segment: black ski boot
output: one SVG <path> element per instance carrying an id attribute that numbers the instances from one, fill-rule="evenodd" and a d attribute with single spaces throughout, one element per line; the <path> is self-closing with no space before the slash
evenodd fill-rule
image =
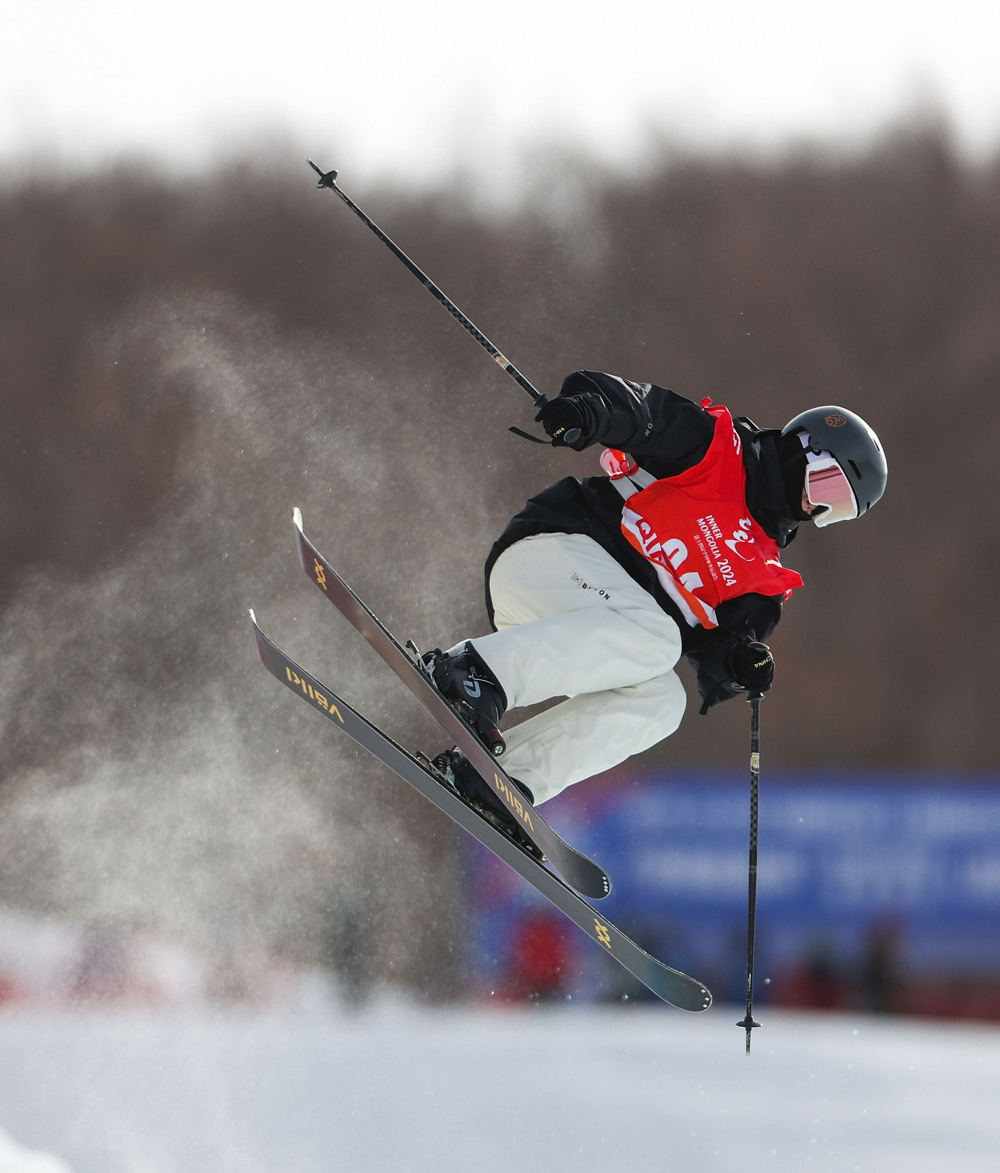
<path id="1" fill-rule="evenodd" d="M 501 755 L 506 747 L 498 726 L 507 706 L 507 700 L 504 690 L 488 666 L 469 641 L 462 646 L 449 652 L 431 651 L 423 657 L 436 687 L 495 757 Z"/>
<path id="2" fill-rule="evenodd" d="M 436 755 L 432 764 L 458 793 L 463 798 L 492 824 L 539 862 L 545 862 L 545 856 L 523 831 L 519 823 L 489 785 L 472 766 L 459 749 L 453 748 Z M 534 799 L 529 788 L 515 779 L 510 780 L 525 799 L 533 805 Z"/>

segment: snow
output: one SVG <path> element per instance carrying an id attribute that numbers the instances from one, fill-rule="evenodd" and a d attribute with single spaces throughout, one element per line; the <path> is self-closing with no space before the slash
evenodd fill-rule
<path id="1" fill-rule="evenodd" d="M 0 1131 L 0 1173 L 71 1173 L 69 1167 L 62 1161 L 57 1158 L 41 1152 L 31 1151 L 15 1143 Z"/>
<path id="2" fill-rule="evenodd" d="M 54 1154 L 13 1163 L 0 1142 L 0 1173 L 256 1173 L 260 1171 L 402 1173 L 550 1173 L 787 1171 L 995 1173 L 1000 1142 L 995 1079 L 1000 1028 L 761 1010 L 749 1058 L 735 1007 L 725 1005 L 701 1016 L 663 1008 L 420 1009 L 390 1001 L 349 1016 L 326 1008 L 262 1016 L 233 1013 L 18 1012 L 0 1016 L 0 1128 L 20 1145 Z"/>

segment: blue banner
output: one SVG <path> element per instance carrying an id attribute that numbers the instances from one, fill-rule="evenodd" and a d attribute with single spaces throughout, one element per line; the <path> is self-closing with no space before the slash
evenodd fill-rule
<path id="1" fill-rule="evenodd" d="M 981 973 L 1000 970 L 1000 778 L 786 775 L 763 782 L 760 797 L 758 897 L 758 952 L 764 967 L 780 974 L 811 953 L 826 952 L 844 963 L 861 958 L 875 936 L 891 937 L 897 961 L 911 973 Z M 601 909 L 646 946 L 684 969 L 737 972 L 734 960 L 745 944 L 748 874 L 749 780 L 691 775 L 683 778 L 605 779 L 581 784 L 546 806 L 545 814 L 562 835 L 602 862 L 613 878 L 614 890 Z M 539 901 L 525 884 L 502 877 L 503 866 L 476 851 L 473 875 L 483 961 L 492 965 L 502 953 L 505 937 Z"/>

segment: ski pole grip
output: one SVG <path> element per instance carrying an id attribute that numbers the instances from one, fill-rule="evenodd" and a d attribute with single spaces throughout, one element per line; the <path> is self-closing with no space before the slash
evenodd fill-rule
<path id="1" fill-rule="evenodd" d="M 582 433 L 580 428 L 576 427 L 565 430 L 562 434 L 563 442 L 566 446 L 570 446 L 578 441 Z M 546 406 L 550 402 L 543 393 L 538 393 L 533 399 L 536 408 L 540 409 Z M 524 435 L 524 433 L 518 432 L 518 434 Z M 511 431 L 517 431 L 512 428 Z"/>
<path id="2" fill-rule="evenodd" d="M 547 445 L 552 445 L 553 441 L 547 438 L 543 439 L 523 430 L 515 426 L 509 426 L 508 431 L 522 438 L 538 444 Z M 580 429 L 574 428 L 563 434 L 567 437 L 566 443 L 569 445 L 576 442 L 580 435 Z"/>

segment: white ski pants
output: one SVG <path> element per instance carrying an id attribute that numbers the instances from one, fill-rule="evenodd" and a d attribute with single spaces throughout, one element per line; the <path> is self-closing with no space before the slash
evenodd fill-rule
<path id="1" fill-rule="evenodd" d="M 686 706 L 686 691 L 673 669 L 682 652 L 679 627 L 600 545 L 585 535 L 553 533 L 524 538 L 505 550 L 493 567 L 489 581 L 497 632 L 471 641 L 504 687 L 510 708 L 527 706 L 555 697 L 569 698 L 503 733 L 508 747 L 501 761 L 507 772 L 531 788 L 537 804 L 550 799 L 570 785 L 609 768 L 661 741 L 677 729 Z"/>

